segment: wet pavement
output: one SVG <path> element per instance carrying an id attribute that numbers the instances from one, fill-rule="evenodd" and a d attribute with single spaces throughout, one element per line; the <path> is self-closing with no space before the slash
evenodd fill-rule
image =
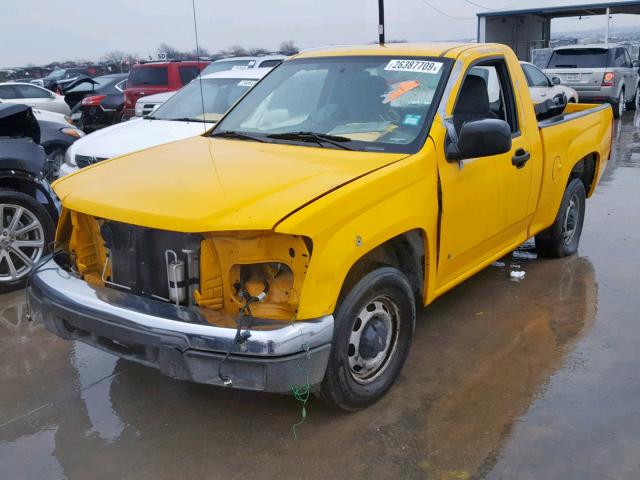
<path id="1" fill-rule="evenodd" d="M 0 297 L 0 476 L 3 480 L 56 479 L 310 478 L 493 479 L 640 479 L 640 290 L 637 283 L 640 271 L 640 115 L 629 111 L 618 126 L 615 152 L 597 193 L 589 202 L 579 255 L 561 260 L 537 260 L 531 242 L 450 292 L 422 311 L 410 357 L 397 384 L 383 400 L 365 411 L 352 414 L 334 413 L 313 398 L 307 406 L 307 419 L 292 432 L 302 413 L 299 404 L 291 397 L 235 391 L 171 380 L 148 368 L 132 364 L 79 343 L 65 342 L 27 321 L 22 291 Z M 510 270 L 525 271 L 524 279 L 510 278 Z"/>

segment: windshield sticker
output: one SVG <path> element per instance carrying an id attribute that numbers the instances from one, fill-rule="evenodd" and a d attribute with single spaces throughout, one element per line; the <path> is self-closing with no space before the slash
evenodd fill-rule
<path id="1" fill-rule="evenodd" d="M 406 114 L 402 122 L 403 125 L 410 126 L 418 126 L 421 120 L 422 116 L 423 115 L 410 114 Z"/>
<path id="2" fill-rule="evenodd" d="M 231 70 L 244 70 L 248 69 L 248 66 L 244 65 L 235 65 L 237 66 L 233 66 Z"/>
<path id="3" fill-rule="evenodd" d="M 420 86 L 420 82 L 416 80 L 407 81 L 396 83 L 391 86 L 392 90 L 386 94 L 382 95 L 383 99 L 382 103 L 385 104 L 389 103 L 395 100 L 410 91 Z"/>
<path id="4" fill-rule="evenodd" d="M 250 87 L 254 86 L 257 82 L 256 80 L 241 80 L 237 85 L 237 86 L 244 87 Z"/>
<path id="5" fill-rule="evenodd" d="M 390 60 L 383 70 L 391 71 L 414 72 L 436 74 L 441 70 L 443 63 L 430 61 L 416 60 L 407 60 L 396 59 Z"/>

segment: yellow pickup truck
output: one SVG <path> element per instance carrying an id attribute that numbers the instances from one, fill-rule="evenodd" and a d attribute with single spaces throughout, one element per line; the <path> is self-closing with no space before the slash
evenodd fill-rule
<path id="1" fill-rule="evenodd" d="M 306 386 L 331 404 L 347 411 L 362 408 L 381 398 L 397 378 L 410 350 L 417 310 L 534 236 L 540 256 L 561 257 L 577 251 L 583 224 L 585 199 L 593 193 L 609 157 L 612 137 L 611 107 L 569 103 L 563 113 L 539 122 L 532 106 L 525 76 L 512 50 L 497 44 L 404 44 L 335 48 L 305 52 L 281 64 L 248 92 L 212 129 L 202 135 L 108 160 L 62 179 L 53 186 L 64 207 L 57 231 L 57 251 L 35 267 L 27 289 L 31 313 L 61 338 L 79 340 L 124 358 L 157 368 L 171 377 L 230 387 L 283 393 Z"/>

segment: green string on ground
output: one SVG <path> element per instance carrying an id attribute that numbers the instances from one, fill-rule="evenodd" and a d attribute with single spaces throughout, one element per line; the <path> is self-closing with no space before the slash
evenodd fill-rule
<path id="1" fill-rule="evenodd" d="M 308 369 L 300 363 L 299 371 L 304 372 L 306 376 L 306 383 L 298 386 L 294 385 L 290 385 L 290 390 L 295 399 L 302 404 L 301 413 L 301 420 L 292 426 L 294 438 L 297 440 L 296 428 L 304 423 L 307 415 L 306 409 L 306 405 L 310 395 L 311 387 L 309 383 Z M 307 344 L 303 344 L 303 348 L 305 349 L 307 362 L 310 359 L 309 348 Z"/>

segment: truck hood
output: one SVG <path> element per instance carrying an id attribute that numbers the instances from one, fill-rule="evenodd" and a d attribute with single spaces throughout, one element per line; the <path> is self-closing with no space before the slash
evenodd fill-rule
<path id="1" fill-rule="evenodd" d="M 402 154 L 345 151 L 337 149 L 220 139 L 198 136 L 99 163 L 56 181 L 53 186 L 64 207 L 98 217 L 146 227 L 185 232 L 202 232 L 240 230 L 271 230 L 282 218 L 331 190 L 407 156 Z"/>
<path id="2" fill-rule="evenodd" d="M 111 158 L 147 148 L 202 134 L 205 128 L 210 129 L 214 123 L 206 123 L 204 127 L 201 122 L 185 122 L 154 120 L 136 118 L 131 120 L 113 125 L 96 131 L 77 141 L 72 148 L 70 154 L 75 160 L 75 155 L 83 155 L 102 159 Z"/>

